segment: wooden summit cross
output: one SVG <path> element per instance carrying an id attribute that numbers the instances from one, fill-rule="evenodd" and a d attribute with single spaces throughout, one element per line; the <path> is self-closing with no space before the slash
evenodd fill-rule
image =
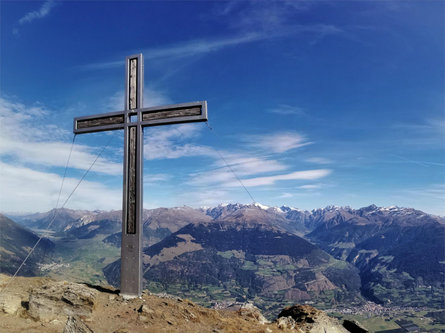
<path id="1" fill-rule="evenodd" d="M 143 173 L 143 127 L 182 123 L 207 121 L 207 101 L 169 105 L 157 107 L 143 108 L 143 58 L 141 54 L 126 57 L 125 109 L 121 111 L 74 118 L 74 133 L 79 134 L 120 129 L 124 129 L 124 155 L 123 178 L 123 196 L 122 229 L 120 291 L 122 295 L 130 297 L 140 296 L 142 291 L 142 253 Z"/>

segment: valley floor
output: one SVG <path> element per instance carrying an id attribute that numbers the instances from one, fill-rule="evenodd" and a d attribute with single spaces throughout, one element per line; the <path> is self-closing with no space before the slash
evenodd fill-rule
<path id="1" fill-rule="evenodd" d="M 359 322 L 371 332 L 377 332 L 389 330 L 400 329 L 402 325 L 399 324 L 405 322 L 410 325 L 418 326 L 418 332 L 434 332 L 441 333 L 445 332 L 445 310 L 431 309 L 423 307 L 422 308 L 408 307 L 385 307 L 372 303 L 368 303 L 360 308 L 344 308 L 340 310 L 332 309 L 327 311 L 330 315 L 340 319 L 344 319 L 355 320 Z"/>

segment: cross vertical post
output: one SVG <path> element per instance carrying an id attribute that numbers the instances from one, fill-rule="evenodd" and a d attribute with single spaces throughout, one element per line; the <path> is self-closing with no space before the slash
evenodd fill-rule
<path id="1" fill-rule="evenodd" d="M 141 125 L 141 113 L 136 111 L 143 106 L 143 59 L 141 54 L 133 56 L 127 56 L 126 62 L 125 118 L 124 137 L 123 202 L 123 210 L 121 253 L 121 294 L 126 295 L 140 295 L 142 291 L 142 245 L 143 182 L 143 169 L 142 165 L 143 157 L 143 129 Z M 133 121 L 135 117 L 137 121 Z"/>
<path id="2" fill-rule="evenodd" d="M 144 64 L 142 54 L 126 57 L 125 104 L 123 111 L 114 112 L 74 118 L 73 133 L 78 134 L 124 129 L 123 203 L 122 216 L 122 230 L 120 284 L 120 294 L 129 297 L 137 297 L 142 295 L 142 247 L 143 225 L 142 221 L 143 207 L 143 127 L 207 121 L 207 102 L 203 101 L 144 108 L 143 103 Z"/>

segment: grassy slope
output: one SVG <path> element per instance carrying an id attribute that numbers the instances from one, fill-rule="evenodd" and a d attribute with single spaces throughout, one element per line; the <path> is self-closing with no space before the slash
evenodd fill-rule
<path id="1" fill-rule="evenodd" d="M 60 279 L 64 279 L 74 281 L 79 281 L 97 284 L 107 284 L 107 283 L 102 271 L 103 267 L 119 258 L 120 256 L 120 249 L 103 242 L 104 235 L 99 235 L 90 239 L 72 239 L 66 238 L 52 239 L 56 245 L 54 255 L 52 259 L 56 266 L 50 269 L 46 273 L 48 276 Z"/>

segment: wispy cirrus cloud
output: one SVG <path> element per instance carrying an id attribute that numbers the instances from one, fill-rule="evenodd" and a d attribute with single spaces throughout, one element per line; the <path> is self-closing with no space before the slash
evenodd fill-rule
<path id="1" fill-rule="evenodd" d="M 303 109 L 297 106 L 293 106 L 285 104 L 279 104 L 279 105 L 275 107 L 268 110 L 267 111 L 267 112 L 281 115 L 291 115 L 302 116 L 306 115 L 306 114 Z"/>
<path id="2" fill-rule="evenodd" d="M 143 51 L 145 61 L 149 60 L 179 58 L 184 58 L 201 55 L 221 50 L 228 47 L 244 44 L 264 39 L 267 37 L 257 33 L 249 33 L 245 34 L 211 39 L 196 39 L 155 48 L 148 48 Z M 80 69 L 87 70 L 96 70 L 105 69 L 122 66 L 122 60 L 113 61 L 96 63 L 80 66 Z"/>
<path id="3" fill-rule="evenodd" d="M 198 201 L 201 206 L 208 206 L 212 207 L 225 202 L 231 202 L 235 199 L 233 195 L 230 191 L 219 189 L 203 189 L 198 191 L 191 191 L 180 195 L 180 200 L 186 204 L 186 205 L 195 206 Z"/>
<path id="4" fill-rule="evenodd" d="M 0 122 L 1 126 L 0 137 L 0 157 L 4 159 L 9 159 L 20 165 L 31 165 L 45 168 L 56 167 L 65 167 L 71 146 L 69 140 L 71 133 L 53 124 L 48 124 L 44 122 L 45 117 L 49 112 L 41 105 L 27 106 L 18 102 L 12 102 L 0 97 Z M 95 149 L 84 145 L 74 144 L 72 153 L 70 167 L 85 170 L 89 168 L 97 153 Z M 99 158 L 96 162 L 94 170 L 101 173 L 111 175 L 118 175 L 122 173 L 122 168 L 120 163 L 115 163 L 104 158 Z"/>
<path id="5" fill-rule="evenodd" d="M 251 156 L 245 156 L 245 154 L 235 154 L 225 154 L 224 159 L 217 159 L 213 165 L 216 166 L 216 169 L 200 172 L 190 174 L 188 185 L 203 187 L 210 186 L 215 187 L 226 187 L 241 186 L 240 181 L 244 183 L 244 179 L 260 174 L 282 172 L 289 168 L 287 166 L 277 161 L 268 159 Z"/>
<path id="6" fill-rule="evenodd" d="M 308 190 L 312 190 L 319 189 L 322 187 L 322 184 L 306 184 L 308 185 L 303 185 L 298 187 L 298 189 Z"/>
<path id="7" fill-rule="evenodd" d="M 255 177 L 255 175 L 264 174 L 265 169 L 246 168 L 244 172 L 235 171 L 233 168 L 227 169 L 215 170 L 203 173 L 195 174 L 191 175 L 189 185 L 202 187 L 211 186 L 216 186 L 219 188 L 240 187 L 244 186 L 249 187 L 265 186 L 272 185 L 280 181 L 294 181 L 316 180 L 327 176 L 333 172 L 329 169 L 321 169 L 298 171 L 283 173 L 288 167 L 284 165 L 277 165 L 277 169 L 269 168 L 268 173 L 273 175 Z M 276 164 L 276 161 L 269 161 L 272 165 Z M 264 163 L 266 161 L 260 161 Z"/>
<path id="8" fill-rule="evenodd" d="M 311 163 L 318 164 L 331 164 L 332 162 L 331 160 L 323 157 L 310 157 L 312 158 L 307 158 L 306 161 Z"/>
<path id="9" fill-rule="evenodd" d="M 313 3 L 307 1 L 283 0 L 277 1 L 230 1 L 219 7 L 219 16 L 230 17 L 230 26 L 232 29 L 253 31 L 274 31 L 281 30 L 293 24 L 292 20 L 294 14 L 304 11 L 311 7 Z"/>
<path id="10" fill-rule="evenodd" d="M 171 127 L 160 127 L 148 129 L 149 133 L 144 140 L 144 158 L 149 160 L 160 159 L 174 159 L 186 157 L 206 156 L 216 158 L 218 153 L 212 148 L 207 146 L 185 142 L 187 140 L 198 137 L 202 127 L 198 126 L 195 124 L 184 124 Z"/>
<path id="11" fill-rule="evenodd" d="M 407 190 L 407 192 L 420 196 L 429 197 L 441 200 L 445 200 L 445 184 L 433 184 L 428 186 L 412 189 Z"/>
<path id="12" fill-rule="evenodd" d="M 45 17 L 49 15 L 52 9 L 56 4 L 54 0 L 46 0 L 38 10 L 33 11 L 29 12 L 19 19 L 19 24 L 22 24 L 29 23 L 35 20 L 44 18 Z"/>
<path id="13" fill-rule="evenodd" d="M 0 212 L 40 212 L 47 211 L 55 207 L 62 182 L 62 177 L 55 173 L 38 171 L 27 167 L 0 162 L 0 183 L 3 189 L 8 189 L 0 191 Z M 67 207 L 78 209 L 92 208 L 95 209 L 115 209 L 121 207 L 122 194 L 121 189 L 111 189 L 98 182 L 84 180 L 73 196 L 67 204 Z M 64 181 L 64 186 L 59 203 L 59 207 L 63 204 L 72 190 L 78 184 L 78 179 L 67 177 Z M 94 207 L 90 206 L 94 202 Z"/>
<path id="14" fill-rule="evenodd" d="M 42 19 L 48 16 L 53 8 L 57 5 L 55 0 L 46 0 L 41 6 L 38 10 L 31 11 L 27 13 L 18 20 L 18 24 L 21 25 L 28 24 L 36 20 Z M 20 29 L 16 28 L 13 30 L 13 34 L 17 35 Z"/>
<path id="15" fill-rule="evenodd" d="M 262 152 L 273 152 L 274 155 L 284 153 L 290 150 L 310 144 L 305 136 L 294 132 L 274 133 L 263 135 L 252 135 L 244 137 L 240 140 L 248 143 L 243 145 L 246 149 L 237 151 L 229 151 L 218 150 L 210 146 L 190 144 L 183 142 L 198 138 L 201 134 L 200 128 L 195 125 L 181 125 L 176 128 L 155 128 L 145 140 L 145 158 L 150 159 L 172 159 L 184 157 L 208 157 L 211 162 L 201 171 L 190 173 L 184 185 L 201 188 L 231 188 L 245 185 L 251 187 L 272 185 L 280 181 L 298 180 L 302 181 L 319 179 L 328 176 L 332 171 L 328 169 L 320 169 L 296 171 L 290 172 L 292 167 L 272 158 L 255 155 L 251 148 L 257 148 Z"/>
<path id="16" fill-rule="evenodd" d="M 265 151 L 270 151 L 276 153 L 282 153 L 287 151 L 305 146 L 312 144 L 312 142 L 307 141 L 304 135 L 294 132 L 281 132 L 264 135 L 253 135 L 245 136 L 244 139 L 250 146 L 255 148 L 259 148 Z"/>
<path id="17" fill-rule="evenodd" d="M 417 160 L 409 158 L 407 158 L 403 156 L 395 154 L 389 154 L 392 156 L 397 158 L 402 163 L 409 163 L 418 165 L 426 167 L 445 167 L 445 163 L 433 162 L 429 161 Z"/>
<path id="18" fill-rule="evenodd" d="M 310 181 L 328 176 L 332 171 L 324 169 L 292 171 L 292 167 L 273 158 L 255 155 L 251 148 L 255 146 L 262 150 L 274 151 L 273 155 L 283 153 L 309 143 L 305 137 L 295 132 L 269 134 L 249 137 L 250 143 L 237 150 L 226 151 L 198 143 L 204 127 L 192 123 L 174 126 L 150 128 L 145 139 L 145 158 L 150 160 L 159 159 L 177 159 L 185 157 L 207 158 L 208 163 L 201 163 L 202 171 L 188 174 L 188 178 L 181 184 L 189 194 L 185 199 L 192 203 L 197 198 L 201 204 L 209 205 L 232 200 L 238 194 L 233 192 L 234 187 L 245 187 L 269 186 L 281 181 Z M 0 98 L 0 144 L 1 172 L 0 183 L 7 189 L 11 199 L 4 199 L 5 207 L 0 208 L 4 211 L 32 211 L 52 208 L 55 203 L 55 195 L 61 182 L 61 176 L 52 171 L 64 167 L 71 147 L 70 139 L 71 133 L 53 124 L 45 124 L 45 119 L 50 112 L 42 105 L 27 106 L 21 103 Z M 69 207 L 110 209 L 120 207 L 120 189 L 116 190 L 99 183 L 84 181 L 81 192 L 76 192 L 76 198 Z M 69 167 L 84 170 L 89 168 L 97 153 L 97 148 L 85 145 L 74 144 Z M 104 157 L 97 160 L 93 171 L 103 174 L 113 176 L 122 174 L 122 164 Z M 173 176 L 167 173 L 153 173 L 145 178 L 145 184 L 172 182 Z M 69 189 L 75 186 L 75 178 L 66 178 L 65 188 Z M 111 195 L 116 198 L 110 203 L 97 199 Z M 268 142 L 285 142 L 277 148 L 276 144 L 269 147 Z M 20 208 L 20 202 L 30 202 L 29 206 Z"/>
<path id="19" fill-rule="evenodd" d="M 291 25 L 284 28 L 271 31 L 245 31 L 239 32 L 229 35 L 218 37 L 195 39 L 154 48 L 146 48 L 143 52 L 145 60 L 155 60 L 160 59 L 164 61 L 175 59 L 181 60 L 185 58 L 189 58 L 204 55 L 211 53 L 220 51 L 227 48 L 255 42 L 270 40 L 293 35 L 310 33 L 316 35 L 318 39 L 322 36 L 341 33 L 341 29 L 331 25 L 318 24 L 309 26 L 301 25 Z M 122 60 L 111 61 L 88 64 L 77 67 L 82 70 L 102 70 L 122 66 Z"/>
<path id="20" fill-rule="evenodd" d="M 286 199 L 294 197 L 294 194 L 287 192 L 285 192 L 283 193 L 276 198 L 280 199 Z"/>
<path id="21" fill-rule="evenodd" d="M 421 209 L 430 213 L 435 214 L 439 216 L 445 217 L 445 207 L 443 203 L 445 202 L 445 183 L 438 183 L 436 184 L 425 184 L 424 186 L 412 187 L 404 189 L 399 190 L 395 190 L 393 195 L 391 197 L 402 206 L 411 207 L 419 207 L 420 204 L 425 208 Z"/>
<path id="22" fill-rule="evenodd" d="M 407 145 L 427 146 L 443 148 L 445 144 L 445 119 L 442 117 L 437 117 L 435 118 L 430 118 L 418 121 L 419 122 L 400 122 L 392 124 L 391 129 L 394 133 L 400 135 L 401 139 L 400 142 Z"/>
<path id="23" fill-rule="evenodd" d="M 325 169 L 319 169 L 315 170 L 296 171 L 291 173 L 275 175 L 274 176 L 258 177 L 253 178 L 243 179 L 243 184 L 247 187 L 263 186 L 268 185 L 272 185 L 279 181 L 294 180 L 314 180 L 322 178 L 328 176 L 331 172 L 331 170 Z M 233 183 L 225 184 L 228 186 L 239 186 L 235 182 L 231 182 Z"/>

